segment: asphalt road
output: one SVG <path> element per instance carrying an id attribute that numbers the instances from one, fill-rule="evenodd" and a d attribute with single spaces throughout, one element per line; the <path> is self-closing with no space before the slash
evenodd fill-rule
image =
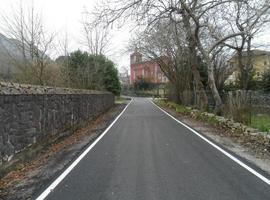
<path id="1" fill-rule="evenodd" d="M 149 100 L 141 98 L 135 98 L 123 114 L 106 134 L 87 154 L 78 164 L 56 187 L 47 197 L 48 200 L 161 200 L 197 200 L 201 199 L 206 200 L 270 200 L 270 186 L 213 147 L 189 130 L 165 114 L 152 104 Z"/>

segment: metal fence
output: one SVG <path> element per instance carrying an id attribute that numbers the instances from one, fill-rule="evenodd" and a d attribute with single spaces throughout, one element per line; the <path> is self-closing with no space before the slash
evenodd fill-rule
<path id="1" fill-rule="evenodd" d="M 269 132 L 270 130 L 270 94 L 263 93 L 258 91 L 252 91 L 239 90 L 235 91 L 231 91 L 223 95 L 223 101 L 225 105 L 224 108 L 224 116 L 234 119 L 234 121 L 246 124 L 258 129 L 264 132 L 264 131 Z"/>
<path id="2" fill-rule="evenodd" d="M 242 123 L 258 129 L 263 132 L 270 132 L 270 94 L 265 93 L 257 91 L 252 91 L 238 90 L 236 91 L 231 91 L 222 93 L 221 95 L 224 105 L 222 114 L 224 117 L 233 119 L 236 122 Z M 194 107 L 199 108 L 200 103 L 199 92 L 194 93 L 194 91 L 189 90 L 181 93 L 181 103 L 185 105 Z M 208 111 L 211 112 L 214 110 L 214 100 L 212 96 L 211 91 L 205 91 L 208 98 Z"/>

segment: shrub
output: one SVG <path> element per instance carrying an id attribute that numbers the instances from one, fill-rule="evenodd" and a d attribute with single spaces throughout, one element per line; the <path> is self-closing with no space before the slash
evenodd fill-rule
<path id="1" fill-rule="evenodd" d="M 261 86 L 262 84 L 262 89 L 266 92 L 270 92 L 270 67 L 263 73 L 262 77 Z"/>

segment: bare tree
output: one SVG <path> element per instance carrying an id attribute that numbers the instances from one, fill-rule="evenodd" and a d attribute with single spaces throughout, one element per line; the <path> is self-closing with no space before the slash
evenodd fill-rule
<path id="1" fill-rule="evenodd" d="M 252 46 L 252 41 L 255 36 L 265 27 L 269 24 L 270 16 L 270 4 L 269 0 L 265 0 L 261 1 L 255 0 L 246 1 L 242 0 L 234 1 L 230 2 L 228 7 L 222 10 L 218 11 L 218 15 L 222 15 L 223 20 L 215 21 L 211 24 L 216 28 L 210 27 L 210 33 L 217 41 L 225 35 L 231 34 L 231 35 L 235 34 L 235 36 L 222 41 L 221 45 L 226 46 L 235 51 L 235 58 L 237 61 L 237 66 L 240 72 L 239 77 L 239 81 L 241 89 L 248 89 L 248 80 L 251 78 L 253 69 L 252 60 L 253 55 L 251 50 Z M 244 53 L 246 58 L 244 60 Z"/>
<path id="2" fill-rule="evenodd" d="M 221 98 L 217 89 L 216 84 L 214 72 L 214 65 L 212 61 L 211 56 L 213 49 L 217 47 L 222 41 L 225 41 L 230 38 L 235 36 L 235 34 L 231 35 L 226 35 L 219 41 L 215 42 L 209 49 L 209 45 L 205 46 L 202 41 L 203 29 L 206 26 L 205 21 L 207 18 L 208 14 L 212 9 L 216 9 L 221 6 L 224 6 L 228 1 L 223 0 L 215 1 L 216 0 L 210 1 L 195 1 L 195 0 L 190 3 L 189 1 L 181 0 L 181 8 L 178 12 L 182 14 L 182 19 L 187 31 L 187 40 L 189 41 L 190 45 L 189 45 L 191 53 L 198 49 L 203 59 L 207 66 L 208 81 L 208 85 L 212 93 L 215 103 L 215 112 L 220 112 L 223 104 Z"/>
<path id="3" fill-rule="evenodd" d="M 225 82 L 229 76 L 233 73 L 234 69 L 235 68 L 230 65 L 229 65 L 228 61 L 231 57 L 232 53 L 230 49 L 223 46 L 219 47 L 221 48 L 215 49 L 212 53 L 212 58 L 214 66 L 214 73 L 216 84 L 218 91 L 223 91 Z"/>
<path id="4" fill-rule="evenodd" d="M 106 22 L 109 26 L 117 22 L 121 26 L 126 20 L 131 19 L 135 21 L 138 26 L 142 25 L 148 29 L 150 29 L 160 22 L 160 20 L 169 19 L 171 23 L 177 25 L 182 22 L 183 9 L 181 5 L 178 1 L 172 1 L 168 0 L 164 1 L 160 0 L 156 1 L 146 0 L 136 0 L 138 1 L 129 0 L 124 5 L 121 1 L 121 6 L 119 1 L 108 1 L 101 6 L 103 10 L 97 9 L 95 13 L 96 19 L 96 24 L 102 22 Z M 204 105 L 204 109 L 207 105 L 207 97 L 205 91 L 198 68 L 198 57 L 194 37 L 190 37 L 191 32 L 187 32 L 192 30 L 192 24 L 188 24 L 190 25 L 183 27 L 187 30 L 185 35 L 189 40 L 189 53 L 190 57 L 191 67 L 197 90 L 196 91 Z M 186 17 L 186 21 L 189 21 L 188 18 L 191 19 L 189 15 L 185 15 Z"/>
<path id="5" fill-rule="evenodd" d="M 64 85 L 68 87 L 71 87 L 70 76 L 68 68 L 69 68 L 70 58 L 70 52 L 71 54 L 70 47 L 70 41 L 69 36 L 67 30 L 60 35 L 60 38 L 58 42 L 58 47 L 57 49 L 59 57 L 55 60 L 60 70 L 60 75 L 61 81 L 60 79 L 61 85 Z"/>
<path id="6" fill-rule="evenodd" d="M 13 9 L 13 13 L 6 15 L 2 15 L 3 29 L 8 37 L 14 40 L 14 44 L 15 43 L 19 52 L 18 54 L 9 54 L 13 56 L 17 66 L 21 71 L 24 76 L 24 81 L 37 83 L 43 85 L 45 82 L 44 75 L 46 68 L 51 62 L 48 54 L 52 47 L 54 35 L 49 33 L 45 30 L 41 15 L 36 11 L 33 4 L 29 7 L 25 8 L 20 0 L 20 4 L 18 9 Z"/>
<path id="7" fill-rule="evenodd" d="M 172 24 L 170 24 L 168 20 L 164 20 L 158 23 L 153 27 L 149 30 L 146 30 L 136 36 L 131 42 L 130 46 L 130 50 L 134 50 L 134 48 L 138 48 L 141 53 L 148 57 L 148 59 L 155 60 L 158 64 L 160 68 L 169 80 L 172 86 L 173 94 L 173 98 L 177 101 L 182 103 L 186 103 L 184 100 L 184 92 L 191 89 L 190 85 L 192 77 L 190 67 L 188 54 L 186 46 L 186 42 L 183 38 L 179 37 L 183 32 L 181 28 Z"/>
<path id="8" fill-rule="evenodd" d="M 110 26 L 118 21 L 118 25 L 122 25 L 128 19 L 134 20 L 138 25 L 143 25 L 146 29 L 150 29 L 160 22 L 162 20 L 166 19 L 170 20 L 171 24 L 175 24 L 177 26 L 181 25 L 185 33 L 178 37 L 183 37 L 187 40 L 187 44 L 189 55 L 189 61 L 197 91 L 200 91 L 200 97 L 207 105 L 207 98 L 198 68 L 201 57 L 206 64 L 208 77 L 208 86 L 210 89 L 215 102 L 215 111 L 220 112 L 223 104 L 216 85 L 215 76 L 215 68 L 213 60 L 213 51 L 218 48 L 231 39 L 241 35 L 241 34 L 250 32 L 251 28 L 255 26 L 258 22 L 258 19 L 249 24 L 249 28 L 243 31 L 230 32 L 226 32 L 219 38 L 210 42 L 212 43 L 206 42 L 204 34 L 208 32 L 206 31 L 209 24 L 213 11 L 219 10 L 225 7 L 230 7 L 232 2 L 238 2 L 238 0 L 200 0 L 202 1 L 194 0 L 179 0 L 175 1 L 167 0 L 159 0 L 155 1 L 147 0 L 129 0 L 124 3 L 117 0 L 113 1 L 108 1 L 102 5 L 100 10 L 97 8 L 95 13 L 96 19 L 96 23 L 105 22 Z M 265 13 L 265 8 L 255 15 L 258 17 Z M 269 0 L 265 0 L 265 2 L 269 4 Z M 208 33 L 208 37 L 213 36 Z M 231 9 L 230 12 L 234 12 Z"/>
<path id="9" fill-rule="evenodd" d="M 208 77 L 208 84 L 212 92 L 215 102 L 215 111 L 218 112 L 221 110 L 222 105 L 222 101 L 216 86 L 213 58 L 213 50 L 221 45 L 230 39 L 240 36 L 244 33 L 249 34 L 252 28 L 258 23 L 258 19 L 268 10 L 269 4 L 267 4 L 268 0 L 264 5 L 263 9 L 261 9 L 256 16 L 255 20 L 250 24 L 248 30 L 241 30 L 234 32 L 229 32 L 225 34 L 215 42 L 209 46 L 204 44 L 202 38 L 202 32 L 205 26 L 207 26 L 209 18 L 214 16 L 211 16 L 213 10 L 220 10 L 225 6 L 229 6 L 232 1 L 221 0 L 217 1 L 207 1 L 203 2 L 193 1 L 191 3 L 184 0 L 181 0 L 182 10 L 182 19 L 188 30 L 190 21 L 192 18 L 193 26 L 193 31 L 189 31 L 190 41 L 195 40 L 196 45 L 200 52 L 204 60 L 207 65 Z M 235 1 L 238 3 L 242 0 Z M 186 17 L 185 15 L 189 16 L 190 18 Z M 251 38 L 249 36 L 249 41 Z"/>
<path id="10" fill-rule="evenodd" d="M 86 46 L 90 54 L 95 55 L 99 55 L 103 54 L 104 55 L 108 50 L 110 43 L 111 35 L 110 37 L 109 29 L 108 27 L 100 23 L 101 24 L 95 24 L 89 20 L 90 16 L 89 17 L 90 14 L 86 12 L 85 11 L 83 18 L 84 18 L 82 23 L 83 27 L 83 32 L 84 30 L 83 37 L 83 42 Z"/>

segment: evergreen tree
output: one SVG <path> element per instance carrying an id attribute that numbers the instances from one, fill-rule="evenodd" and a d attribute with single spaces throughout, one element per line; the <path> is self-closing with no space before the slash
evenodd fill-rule
<path id="1" fill-rule="evenodd" d="M 270 92 L 270 68 L 268 68 L 264 73 L 262 77 L 262 89 L 266 92 Z"/>
<path id="2" fill-rule="evenodd" d="M 120 81 L 119 80 L 117 68 L 116 68 L 114 63 L 103 55 L 90 55 L 86 52 L 78 50 L 72 53 L 71 53 L 67 60 L 68 60 L 68 64 L 65 63 L 63 67 L 67 68 L 64 70 L 67 74 L 68 80 L 71 86 L 77 88 L 89 89 L 102 90 L 106 90 L 116 95 L 120 95 L 121 89 Z"/>
<path id="3" fill-rule="evenodd" d="M 109 60 L 107 60 L 107 62 L 105 64 L 103 74 L 103 84 L 106 90 L 111 92 L 116 95 L 119 96 L 121 91 L 121 87 L 118 75 L 118 70 L 115 68 L 114 63 Z"/>

